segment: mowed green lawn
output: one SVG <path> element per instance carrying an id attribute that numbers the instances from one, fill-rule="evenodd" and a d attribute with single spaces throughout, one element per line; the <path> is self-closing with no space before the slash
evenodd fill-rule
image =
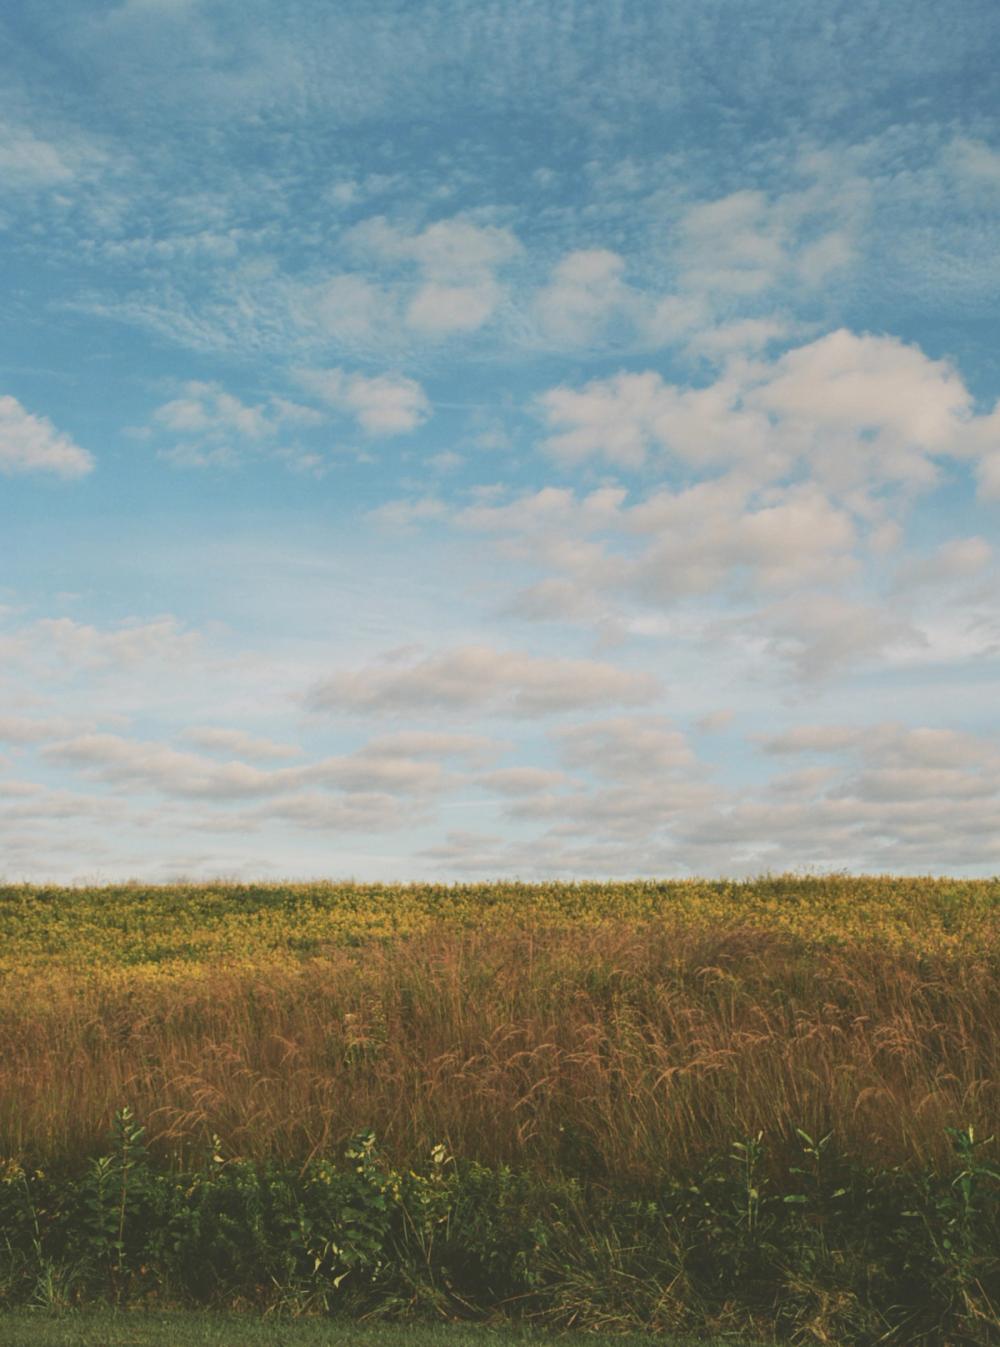
<path id="1" fill-rule="evenodd" d="M 408 1326 L 380 1323 L 361 1324 L 323 1319 L 289 1319 L 194 1312 L 73 1312 L 21 1311 L 0 1314 L 0 1342 L 5 1347 L 651 1347 L 723 1347 L 723 1341 L 633 1334 L 621 1335 L 558 1333 L 469 1325 Z M 765 1347 L 758 1344 L 726 1338 L 724 1347 Z"/>

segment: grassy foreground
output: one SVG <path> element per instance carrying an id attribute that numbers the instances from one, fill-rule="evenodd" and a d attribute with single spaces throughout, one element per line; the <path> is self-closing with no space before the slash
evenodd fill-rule
<path id="1" fill-rule="evenodd" d="M 649 1335 L 553 1334 L 526 1329 L 451 1325 L 401 1325 L 308 1319 L 284 1320 L 254 1316 L 197 1313 L 89 1312 L 56 1315 L 37 1311 L 0 1314 L 0 1339 L 6 1347 L 578 1347 L 649 1347 Z M 710 1340 L 673 1337 L 659 1340 L 662 1347 L 755 1347 L 748 1339 Z"/>
<path id="2" fill-rule="evenodd" d="M 0 889 L 0 1305 L 199 1305 L 356 1315 L 519 1316 L 556 1328 L 773 1335 L 798 1341 L 942 1345 L 998 1343 L 1000 1335 L 1000 944 L 1000 882 L 782 877 L 749 883 L 432 887 L 323 886 L 76 890 Z"/>

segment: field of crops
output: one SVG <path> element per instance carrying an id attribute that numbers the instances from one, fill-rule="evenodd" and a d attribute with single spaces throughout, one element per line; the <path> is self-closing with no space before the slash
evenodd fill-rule
<path id="1" fill-rule="evenodd" d="M 370 1176 L 383 1202 L 427 1202 L 486 1203 L 495 1234 L 516 1207 L 525 1230 L 582 1221 L 590 1273 L 577 1268 L 576 1301 L 590 1304 L 579 1282 L 617 1284 L 598 1226 L 624 1221 L 633 1250 L 660 1248 L 642 1222 L 673 1221 L 717 1268 L 731 1255 L 732 1296 L 714 1301 L 696 1277 L 671 1310 L 655 1299 L 580 1318 L 593 1326 L 778 1327 L 777 1310 L 761 1309 L 790 1277 L 810 1287 L 796 1325 L 813 1315 L 823 1332 L 853 1315 L 876 1342 L 902 1286 L 938 1287 L 926 1323 L 963 1323 L 972 1343 L 1000 1302 L 1000 1265 L 988 1242 L 1000 1238 L 997 1126 L 1000 1115 L 1000 881 L 781 877 L 749 882 L 470 887 L 276 886 L 0 890 L 0 1148 L 7 1194 L 36 1193 L 19 1217 L 27 1242 L 52 1173 L 84 1187 L 104 1151 L 110 1187 L 84 1201 L 106 1202 L 106 1255 L 123 1285 L 125 1197 L 115 1244 L 116 1183 L 132 1171 L 132 1133 L 150 1175 L 145 1205 L 183 1203 L 201 1164 L 260 1183 L 261 1165 L 296 1189 L 301 1231 L 319 1163 Z M 891 1223 L 920 1225 L 931 1251 L 909 1267 Z M 503 1284 L 531 1293 L 531 1260 Z M 713 1225 L 692 1196 L 715 1191 Z M 768 1229 L 769 1272 L 752 1262 Z M 887 1283 L 876 1295 L 870 1270 L 883 1259 Z M 305 1252 L 334 1279 L 335 1256 Z M 529 1258 L 508 1230 L 505 1258 Z M 438 1212 L 453 1234 L 459 1206 Z M 883 1250 L 864 1242 L 880 1228 Z"/>

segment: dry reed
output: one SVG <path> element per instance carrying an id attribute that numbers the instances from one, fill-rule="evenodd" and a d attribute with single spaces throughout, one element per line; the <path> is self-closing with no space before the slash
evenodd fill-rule
<path id="1" fill-rule="evenodd" d="M 177 978 L 104 980 L 68 974 L 0 991 L 0 1155 L 71 1165 L 102 1147 L 113 1111 L 128 1103 L 147 1128 L 154 1149 L 188 1160 L 217 1133 L 236 1154 L 296 1160 L 338 1152 L 348 1135 L 371 1128 L 397 1163 L 411 1163 L 440 1141 L 464 1157 L 640 1184 L 686 1169 L 762 1128 L 779 1156 L 795 1125 L 817 1136 L 833 1130 L 841 1151 L 878 1166 L 944 1164 L 948 1145 L 944 1127 L 972 1125 L 983 1135 L 1000 1119 L 1000 949 L 994 931 L 956 951 L 928 951 L 855 937 L 833 944 L 737 921 L 714 926 L 677 919 L 531 929 L 463 930 L 443 923 L 397 940 L 323 950 L 298 962 L 205 966 Z"/>

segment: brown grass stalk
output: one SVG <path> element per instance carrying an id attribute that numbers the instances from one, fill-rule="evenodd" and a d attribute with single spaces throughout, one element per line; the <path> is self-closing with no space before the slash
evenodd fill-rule
<path id="1" fill-rule="evenodd" d="M 864 941 L 819 948 L 779 930 L 620 921 L 593 927 L 479 933 L 444 927 L 395 942 L 329 950 L 296 966 L 260 964 L 250 970 L 213 967 L 172 982 L 105 982 L 66 974 L 0 995 L 0 1154 L 45 1164 L 76 1163 L 104 1146 L 111 1116 L 130 1104 L 155 1148 L 188 1159 L 217 1133 L 236 1154 L 299 1160 L 338 1152 L 349 1135 L 371 1128 L 397 1163 L 413 1162 L 442 1140 L 456 1155 L 638 1183 L 683 1170 L 762 1128 L 779 1154 L 798 1125 L 816 1137 L 833 1130 L 840 1149 L 874 1165 L 943 1163 L 948 1150 L 944 1127 L 972 1124 L 985 1135 L 1000 1116 L 1000 1005 L 997 949 L 934 955 Z"/>

